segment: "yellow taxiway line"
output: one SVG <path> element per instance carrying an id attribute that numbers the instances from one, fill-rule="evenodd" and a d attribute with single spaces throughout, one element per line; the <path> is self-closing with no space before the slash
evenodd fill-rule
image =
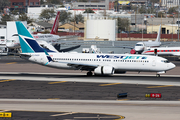
<path id="1" fill-rule="evenodd" d="M 121 83 L 111 83 L 109 84 L 101 84 L 98 86 L 107 86 L 112 85 L 123 84 Z"/>
<path id="2" fill-rule="evenodd" d="M 10 63 L 5 63 L 8 64 L 16 64 L 18 62 L 12 62 Z"/>
<path id="3" fill-rule="evenodd" d="M 157 88 L 166 87 L 170 87 L 174 85 L 165 85 L 163 86 L 151 86 L 146 88 Z"/>
<path id="4" fill-rule="evenodd" d="M 48 98 L 50 99 L 46 99 L 49 100 L 57 100 L 61 98 Z"/>
<path id="5" fill-rule="evenodd" d="M 56 82 L 50 82 L 47 84 L 54 84 L 67 82 L 68 81 L 60 81 Z"/>
<path id="6" fill-rule="evenodd" d="M 128 101 L 130 99 L 117 99 L 117 101 Z"/>
<path id="7" fill-rule="evenodd" d="M 9 79 L 7 80 L 0 80 L 0 82 L 4 82 L 13 81 L 17 79 Z"/>

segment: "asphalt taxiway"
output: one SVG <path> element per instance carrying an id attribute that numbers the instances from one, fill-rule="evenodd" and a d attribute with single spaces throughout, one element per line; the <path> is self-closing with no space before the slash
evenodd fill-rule
<path id="1" fill-rule="evenodd" d="M 89 118 L 84 118 L 81 116 L 88 116 L 92 117 L 92 114 L 84 115 L 90 113 L 95 113 L 96 118 L 92 119 L 108 119 L 106 118 L 98 118 L 97 115 L 100 114 L 112 114 L 113 116 L 123 116 L 116 119 L 124 119 L 130 120 L 134 119 L 143 120 L 158 120 L 160 119 L 167 120 L 171 119 L 176 120 L 180 120 L 180 86 L 180 77 L 179 73 L 180 69 L 179 65 L 179 61 L 174 61 L 177 67 L 158 78 L 155 75 L 155 73 L 143 73 L 129 72 L 126 74 L 117 75 L 100 77 L 97 76 L 87 77 L 85 72 L 69 70 L 63 70 L 45 67 L 19 59 L 12 58 L 10 59 L 0 59 L 0 97 L 1 95 L 0 104 L 0 110 L 14 111 L 19 110 L 20 113 L 25 114 L 29 114 L 25 112 L 32 112 L 32 116 L 38 112 L 61 112 L 59 114 L 64 114 L 65 111 L 67 118 L 56 117 L 55 119 L 74 119 L 74 117 L 68 117 L 74 113 L 72 112 L 78 113 L 77 112 L 82 114 L 77 116 L 76 120 L 83 119 L 91 119 Z M 146 98 L 145 95 L 150 93 L 161 93 L 163 97 L 159 98 Z M 117 93 L 127 93 L 127 98 L 117 98 Z M 109 120 L 114 119 L 114 118 L 109 118 Z"/>

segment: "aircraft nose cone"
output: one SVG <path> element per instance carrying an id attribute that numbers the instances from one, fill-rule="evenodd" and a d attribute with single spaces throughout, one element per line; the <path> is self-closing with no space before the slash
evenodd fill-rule
<path id="1" fill-rule="evenodd" d="M 6 43 L 6 47 L 12 47 L 11 43 Z"/>
<path id="2" fill-rule="evenodd" d="M 171 69 L 172 69 L 176 67 L 176 65 L 172 63 L 171 62 L 169 66 L 170 68 Z"/>
<path id="3" fill-rule="evenodd" d="M 140 51 L 144 50 L 143 49 L 143 47 L 135 47 L 134 50 L 139 52 Z"/>

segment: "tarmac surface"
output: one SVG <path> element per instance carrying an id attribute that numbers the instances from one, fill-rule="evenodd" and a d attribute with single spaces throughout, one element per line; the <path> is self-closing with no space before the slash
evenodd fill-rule
<path id="1" fill-rule="evenodd" d="M 115 83 L 98 83 L 70 82 L 66 81 L 50 82 L 37 81 L 17 80 L 12 80 L 11 82 L 11 79 L 7 82 L 0 79 L 1 84 L 0 85 L 0 91 L 4 91 L 0 93 L 1 98 L 18 99 L 64 99 L 85 100 L 118 100 L 117 95 L 120 93 L 127 93 L 127 97 L 123 97 L 118 99 L 135 100 L 148 100 L 155 101 L 153 100 L 160 101 L 179 101 L 180 99 L 180 88 L 179 86 L 167 85 L 162 86 L 156 85 L 143 85 Z M 146 94 L 150 94 L 151 93 L 161 93 L 162 97 L 160 98 L 151 98 L 145 97 Z"/>
<path id="2" fill-rule="evenodd" d="M 124 116 L 120 116 L 107 114 L 103 114 L 91 113 L 93 114 L 87 113 L 85 113 L 81 114 L 83 113 L 73 112 L 55 112 L 39 111 L 18 111 L 13 110 L 11 111 L 6 111 L 7 113 L 11 113 L 11 118 L 12 116 L 13 120 L 28 120 L 26 119 L 31 120 L 80 120 L 87 119 L 96 120 L 100 119 L 103 120 L 103 119 L 107 120 L 120 119 L 124 119 Z M 6 120 L 4 119 L 8 120 L 8 118 L 2 118 L 2 119 Z M 1 117 L 0 119 L 1 120 Z"/>
<path id="3" fill-rule="evenodd" d="M 164 74 L 159 78 L 155 77 L 156 73 L 147 73 L 143 72 L 138 74 L 137 72 L 127 72 L 127 74 L 122 74 L 118 75 L 98 77 L 98 76 L 87 77 L 85 72 L 70 70 L 63 70 L 46 67 L 25 61 L 16 57 L 10 57 L 6 58 L 0 57 L 0 109 L 4 112 L 11 112 L 13 115 L 12 119 L 24 120 L 25 119 L 52 119 L 69 120 L 73 119 L 77 120 L 88 119 L 97 120 L 101 119 L 106 120 L 121 119 L 134 120 L 151 120 L 149 119 L 158 120 L 160 119 L 167 120 L 171 119 L 176 120 L 180 119 L 180 82 L 180 77 L 179 73 L 180 69 L 180 62 L 170 58 L 171 61 L 177 66 L 175 69 L 171 70 Z M 155 98 L 145 97 L 145 94 L 158 93 L 162 94 L 161 98 Z M 127 97 L 117 98 L 118 93 L 127 93 Z M 50 115 L 58 115 L 53 117 Z"/>

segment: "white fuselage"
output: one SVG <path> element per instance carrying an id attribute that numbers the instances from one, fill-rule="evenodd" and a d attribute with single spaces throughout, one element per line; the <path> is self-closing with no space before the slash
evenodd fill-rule
<path id="1" fill-rule="evenodd" d="M 60 39 L 60 36 L 52 34 L 33 34 L 33 37 L 37 40 L 43 40 L 49 43 L 56 42 L 57 42 L 58 39 Z"/>
<path id="2" fill-rule="evenodd" d="M 162 55 L 167 56 L 165 55 L 170 56 L 180 56 L 180 47 L 159 47 L 157 48 L 150 48 L 144 51 L 142 54 L 149 55 L 154 55 L 154 53 L 155 55 L 154 50 L 157 49 L 157 55 Z"/>
<path id="3" fill-rule="evenodd" d="M 79 68 L 80 71 L 82 65 L 83 66 L 87 66 L 87 68 L 90 67 L 94 66 L 95 68 L 99 66 L 110 66 L 114 68 L 116 72 L 117 70 L 124 71 L 146 71 L 157 72 L 166 71 L 174 68 L 176 66 L 172 63 L 168 62 L 165 58 L 154 56 L 141 55 L 121 54 L 93 54 L 87 53 L 89 54 L 83 53 L 49 53 L 49 54 L 52 58 L 55 61 L 53 62 L 48 62 L 48 61 L 45 54 L 43 53 L 29 53 L 27 54 L 32 56 L 30 57 L 25 57 L 25 59 L 27 59 L 33 62 L 34 62 L 51 67 L 53 67 L 63 69 L 75 69 Z"/>
<path id="4" fill-rule="evenodd" d="M 58 41 L 59 38 L 60 40 L 60 36 L 51 34 L 34 34 L 33 36 L 37 41 L 41 40 L 42 42 L 42 40 L 47 42 L 48 43 L 52 44 L 53 43 Z M 8 40 L 7 41 L 6 46 L 9 48 L 20 48 L 20 44 L 18 35 L 14 34 L 16 35 L 14 35 Z"/>

